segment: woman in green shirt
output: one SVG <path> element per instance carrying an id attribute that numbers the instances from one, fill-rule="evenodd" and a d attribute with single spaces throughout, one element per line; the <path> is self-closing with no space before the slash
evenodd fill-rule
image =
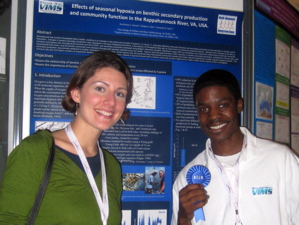
<path id="1" fill-rule="evenodd" d="M 122 190 L 121 169 L 119 162 L 112 154 L 100 147 L 99 139 L 103 131 L 110 128 L 122 118 L 128 118 L 128 110 L 125 110 L 132 97 L 132 90 L 133 80 L 132 75 L 126 63 L 117 54 L 107 51 L 98 51 L 83 60 L 70 81 L 62 105 L 65 110 L 75 114 L 74 120 L 64 129 L 52 132 L 44 131 L 31 135 L 23 140 L 12 152 L 8 157 L 6 170 L 0 188 L 0 224 L 26 224 L 40 184 L 43 178 L 53 137 L 55 142 L 55 156 L 50 179 L 36 220 L 36 224 L 81 224 L 100 224 L 119 225 L 121 221 L 121 194 Z"/>

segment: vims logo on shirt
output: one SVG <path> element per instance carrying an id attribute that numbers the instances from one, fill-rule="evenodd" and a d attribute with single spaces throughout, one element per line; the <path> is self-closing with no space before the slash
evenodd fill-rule
<path id="1" fill-rule="evenodd" d="M 271 187 L 262 187 L 254 188 L 253 186 L 252 190 L 252 194 L 255 195 L 271 195 L 272 193 L 273 188 Z"/>
<path id="2" fill-rule="evenodd" d="M 39 3 L 39 13 L 44 13 L 59 14 L 63 14 L 63 2 L 58 2 L 48 1 L 40 0 Z"/>

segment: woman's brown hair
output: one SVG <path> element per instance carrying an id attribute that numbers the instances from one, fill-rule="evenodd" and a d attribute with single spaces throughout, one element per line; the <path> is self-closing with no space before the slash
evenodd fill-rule
<path id="1" fill-rule="evenodd" d="M 71 96 L 71 91 L 77 88 L 81 89 L 88 79 L 94 75 L 96 71 L 103 68 L 108 67 L 115 69 L 120 72 L 123 73 L 126 78 L 127 82 L 127 89 L 126 104 L 130 103 L 131 101 L 133 89 L 133 78 L 130 70 L 128 66 L 124 60 L 115 53 L 108 51 L 96 51 L 83 60 L 73 75 L 66 90 L 66 96 L 62 100 L 62 105 L 65 110 L 72 113 L 76 113 L 76 102 L 74 102 Z M 128 118 L 129 114 L 129 110 L 126 110 L 123 114 L 122 118 L 124 119 Z"/>

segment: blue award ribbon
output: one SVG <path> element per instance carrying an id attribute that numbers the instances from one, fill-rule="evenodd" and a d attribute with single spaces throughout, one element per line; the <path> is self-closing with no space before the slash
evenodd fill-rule
<path id="1" fill-rule="evenodd" d="M 203 184 L 205 188 L 209 183 L 211 179 L 211 175 L 209 171 L 205 166 L 199 165 L 195 165 L 189 169 L 186 175 L 186 179 L 189 185 L 190 184 Z M 195 219 L 197 223 L 200 220 L 205 220 L 205 218 L 204 213 L 202 208 L 198 208 L 194 213 Z"/>

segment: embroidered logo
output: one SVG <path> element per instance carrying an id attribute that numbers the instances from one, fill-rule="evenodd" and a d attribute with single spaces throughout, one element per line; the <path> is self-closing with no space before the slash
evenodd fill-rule
<path id="1" fill-rule="evenodd" d="M 255 195 L 272 195 L 273 188 L 271 187 L 259 187 L 257 188 L 253 187 L 252 190 L 252 194 Z"/>

